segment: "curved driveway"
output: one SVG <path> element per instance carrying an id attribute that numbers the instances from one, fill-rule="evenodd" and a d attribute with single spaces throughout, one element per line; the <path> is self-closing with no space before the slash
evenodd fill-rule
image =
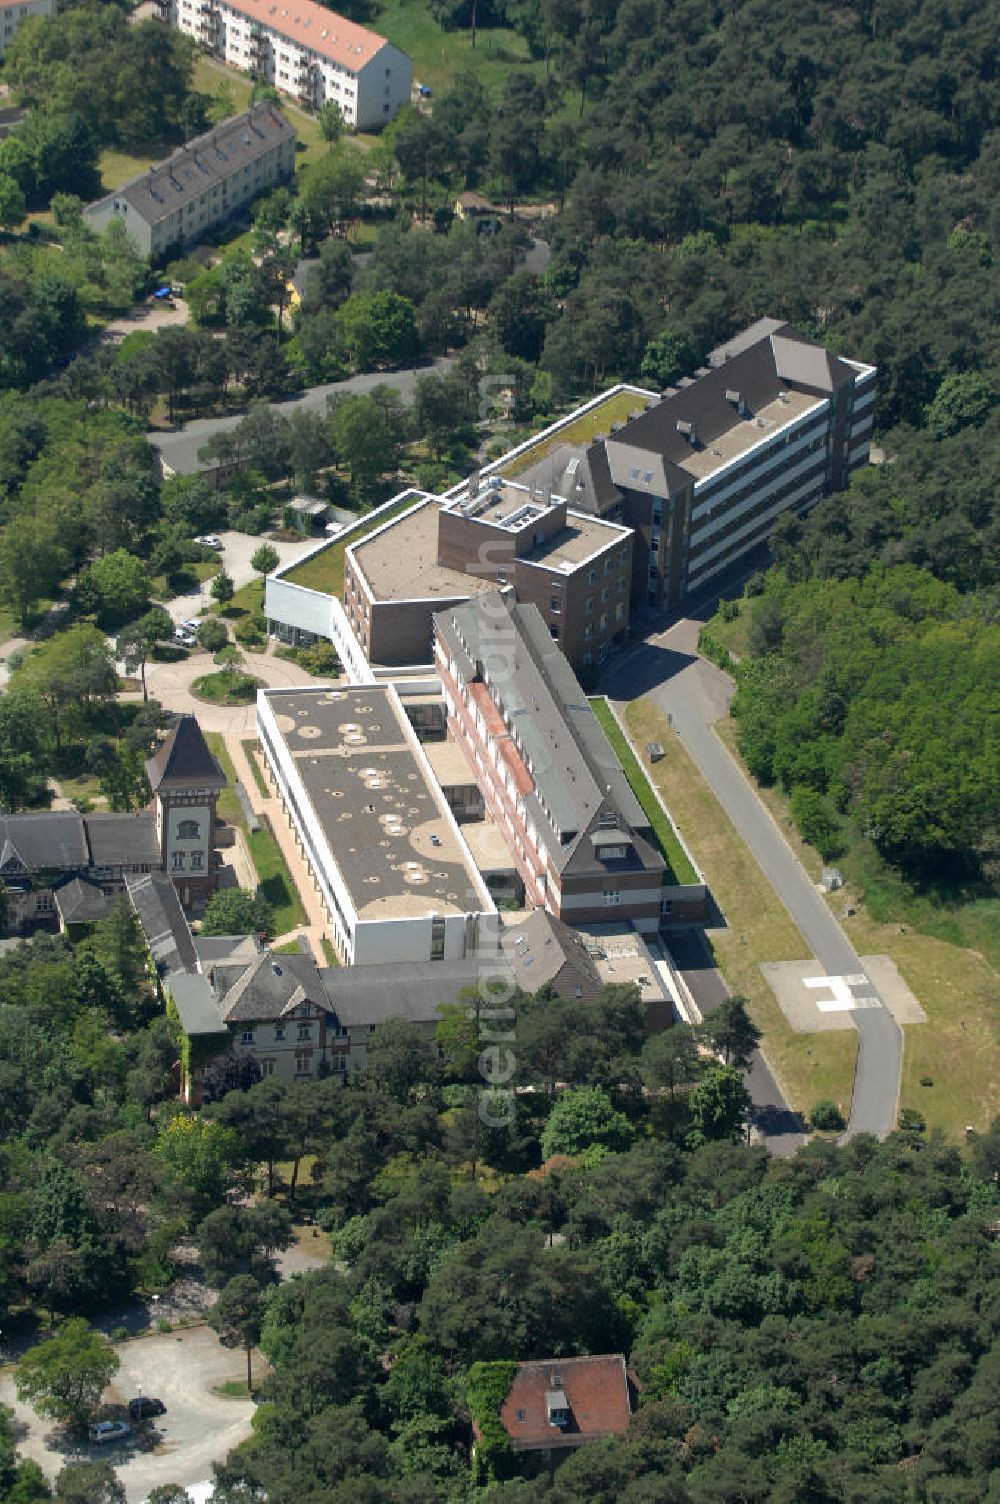
<path id="1" fill-rule="evenodd" d="M 859 957 L 757 794 L 713 729 L 714 722 L 726 714 L 734 686 L 728 676 L 697 656 L 698 622 L 687 618 L 625 653 L 614 665 L 614 699 L 627 700 L 646 694 L 671 718 L 672 725 L 798 927 L 810 950 L 830 975 L 847 976 L 865 971 Z M 881 999 L 878 1006 L 851 1014 L 859 1035 L 859 1053 L 847 1137 L 864 1131 L 884 1138 L 895 1127 L 902 1058 L 902 1032 Z"/>

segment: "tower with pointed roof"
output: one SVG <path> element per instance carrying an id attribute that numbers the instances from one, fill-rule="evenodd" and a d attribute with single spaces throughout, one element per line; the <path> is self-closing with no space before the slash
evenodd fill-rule
<path id="1" fill-rule="evenodd" d="M 215 843 L 217 799 L 228 782 L 222 768 L 210 750 L 194 715 L 184 715 L 154 754 L 146 761 L 146 771 L 152 791 L 156 830 L 163 868 L 172 877 L 184 908 L 200 907 L 216 887 Z"/>

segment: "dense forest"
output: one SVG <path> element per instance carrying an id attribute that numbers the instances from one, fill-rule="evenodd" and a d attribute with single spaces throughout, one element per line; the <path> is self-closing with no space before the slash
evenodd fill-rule
<path id="1" fill-rule="evenodd" d="M 177 1039 L 148 986 L 133 922 L 119 909 L 80 944 L 43 936 L 0 962 L 0 1322 L 6 1335 L 59 1321 L 17 1380 L 60 1419 L 74 1419 L 53 1389 L 59 1363 L 98 1374 L 81 1389 L 99 1396 L 114 1356 L 82 1317 L 170 1286 L 179 1244 L 193 1245 L 218 1302 L 209 1319 L 230 1346 L 258 1345 L 269 1361 L 250 1438 L 218 1467 L 217 1504 L 245 1504 L 264 1495 L 275 1504 L 471 1504 L 471 1500 L 803 1504 L 977 1504 L 996 1495 L 1000 1455 L 994 1416 L 1000 1282 L 1000 1122 L 961 1151 L 916 1128 L 842 1147 L 820 1137 L 787 1162 L 743 1141 L 747 1097 L 739 1072 L 758 1037 L 738 999 L 697 1032 L 682 1026 L 644 1040 L 638 1001 L 629 988 L 607 988 L 596 1004 L 516 996 L 517 1107 L 511 1127 L 489 1127 L 479 1115 L 477 1020 L 461 1005 L 444 1010 L 434 1051 L 414 1027 L 398 1021 L 379 1028 L 363 1073 L 284 1086 L 224 1063 L 205 1080 L 211 1103 L 195 1116 L 174 1099 Z M 529 1477 L 490 1427 L 488 1398 L 513 1360 L 590 1352 L 627 1352 L 641 1402 L 626 1438 L 589 1445 L 557 1470 Z M 333 1262 L 279 1285 L 274 1261 L 304 1210 L 331 1234 Z M 52 1496 L 0 1417 L 0 1501 L 33 1504 Z M 116 1479 L 66 1467 L 56 1498 L 117 1504 Z M 473 1458 L 473 1418 L 487 1437 Z"/>

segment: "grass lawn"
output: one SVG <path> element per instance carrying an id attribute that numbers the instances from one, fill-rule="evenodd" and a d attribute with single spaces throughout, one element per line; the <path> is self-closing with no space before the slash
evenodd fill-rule
<path id="1" fill-rule="evenodd" d="M 241 1400 L 247 1399 L 251 1395 L 245 1380 L 228 1380 L 212 1387 L 212 1393 L 223 1398 Z"/>
<path id="2" fill-rule="evenodd" d="M 263 798 L 269 798 L 270 794 L 257 758 L 258 744 L 255 739 L 249 738 L 240 742 L 258 790 Z"/>
<path id="3" fill-rule="evenodd" d="M 537 462 L 559 444 L 579 445 L 590 442 L 599 433 L 609 434 L 612 422 L 626 422 L 630 413 L 643 408 L 642 400 L 634 393 L 625 392 L 610 395 L 581 417 L 525 451 L 501 472 L 512 479 Z"/>
<path id="4" fill-rule="evenodd" d="M 154 164 L 165 159 L 176 149 L 176 144 L 154 144 L 140 152 L 128 152 L 108 146 L 101 151 L 98 164 L 104 192 L 111 192 L 129 180 L 146 172 Z"/>
<path id="5" fill-rule="evenodd" d="M 411 497 L 385 510 L 376 518 L 362 519 L 344 536 L 305 560 L 282 577 L 288 582 L 341 598 L 343 592 L 344 552 L 347 546 L 360 540 L 389 520 L 410 509 L 415 503 L 415 498 Z"/>
<path id="6" fill-rule="evenodd" d="M 500 95 L 512 66 L 527 71 L 542 81 L 544 77 L 544 61 L 531 61 L 525 40 L 512 30 L 502 28 L 478 30 L 475 49 L 471 43 L 471 32 L 467 30 L 444 31 L 433 18 L 423 0 L 387 0 L 376 8 L 370 26 L 412 58 L 414 80 L 431 86 L 440 93 L 462 72 L 473 72 L 493 97 Z"/>
<path id="7" fill-rule="evenodd" d="M 606 699 L 602 697 L 593 697 L 590 703 L 600 724 L 620 761 L 630 785 L 649 820 L 661 852 L 670 869 L 667 880 L 672 883 L 699 883 L 699 877 L 688 858 L 653 791 L 646 773 L 620 728 Z"/>
<path id="8" fill-rule="evenodd" d="M 194 74 L 194 87 L 200 91 L 214 96 L 224 83 L 228 88 L 233 101 L 233 113 L 241 113 L 249 107 L 253 82 L 245 75 L 202 54 L 197 58 Z M 297 154 L 297 165 L 308 162 L 325 153 L 327 145 L 322 137 L 317 120 L 282 95 L 280 103 L 282 108 L 297 131 L 300 149 Z"/>
<path id="9" fill-rule="evenodd" d="M 724 621 L 718 611 L 707 625 L 712 637 L 737 658 L 741 658 L 747 654 L 750 623 L 754 601 L 741 598 L 734 603 L 739 609 L 739 613 L 732 621 Z"/>
<path id="10" fill-rule="evenodd" d="M 255 699 L 258 688 L 262 686 L 262 682 L 252 676 L 240 673 L 233 673 L 227 670 L 220 670 L 200 677 L 191 682 L 190 691 L 195 697 L 213 704 L 233 707 L 248 704 Z"/>
<path id="11" fill-rule="evenodd" d="M 273 951 L 278 954 L 303 954 L 302 949 L 297 938 L 294 938 L 281 945 L 272 947 Z"/>
<path id="12" fill-rule="evenodd" d="M 212 752 L 219 760 L 227 779 L 228 787 L 221 793 L 218 803 L 218 813 L 227 823 L 238 825 L 242 830 L 257 874 L 259 887 L 274 909 L 275 934 L 284 934 L 309 922 L 298 892 L 273 833 L 265 821 L 256 833 L 248 832 L 242 807 L 235 792 L 236 773 L 221 733 L 206 733 L 206 739 Z"/>
<path id="13" fill-rule="evenodd" d="M 732 990 L 747 997 L 751 1014 L 764 1035 L 764 1051 L 792 1106 L 806 1113 L 819 1098 L 832 1098 L 847 1116 L 850 1106 L 857 1053 L 857 1036 L 853 1029 L 807 1035 L 793 1032 L 759 968 L 762 962 L 806 958 L 811 952 L 778 897 L 666 719 L 649 700 L 639 700 L 628 707 L 625 718 L 632 739 L 638 746 L 655 739 L 663 744 L 668 755 L 650 769 L 650 777 L 676 820 L 727 920 L 728 928 L 714 931 L 711 937 L 716 960 Z"/>
<path id="14" fill-rule="evenodd" d="M 919 1109 L 931 1127 L 937 1127 L 953 1138 L 961 1138 L 968 1123 L 985 1130 L 1000 1099 L 1000 978 L 990 962 L 993 954 L 987 943 L 959 944 L 937 935 L 919 932 L 912 923 L 882 922 L 860 891 L 854 891 L 849 872 L 846 888 L 826 898 L 838 920 L 848 900 L 859 910 L 855 916 L 841 922 L 859 955 L 889 954 L 928 1016 L 928 1023 L 905 1027 L 901 1106 Z M 788 800 L 778 789 L 754 786 L 810 875 L 818 880 L 823 863 L 818 851 L 801 840 L 788 810 Z M 739 762 L 735 724 L 727 719 L 715 728 Z M 996 933 L 985 914 L 991 905 L 983 903 L 983 940 L 996 943 Z M 931 1078 L 933 1086 L 920 1086 L 921 1078 Z"/>
<path id="15" fill-rule="evenodd" d="M 340 965 L 339 958 L 335 949 L 328 937 L 323 936 L 321 940 L 322 947 L 328 966 L 332 967 Z"/>

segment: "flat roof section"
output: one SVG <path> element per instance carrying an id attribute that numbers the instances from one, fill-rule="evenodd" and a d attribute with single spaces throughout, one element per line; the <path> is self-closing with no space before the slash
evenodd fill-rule
<path id="1" fill-rule="evenodd" d="M 476 784 L 474 773 L 461 747 L 455 741 L 449 740 L 422 742 L 424 752 L 439 783 L 444 787 L 463 787 Z"/>
<path id="2" fill-rule="evenodd" d="M 719 435 L 703 448 L 691 449 L 688 455 L 678 462 L 681 468 L 702 481 L 715 472 L 774 435 L 782 427 L 807 413 L 824 405 L 824 400 L 809 394 L 790 389 L 781 396 L 759 408 L 753 417 L 740 420 L 725 432 Z"/>
<path id="3" fill-rule="evenodd" d="M 454 570 L 438 564 L 438 524 L 441 502 L 432 499 L 416 510 L 400 518 L 381 532 L 352 546 L 350 551 L 374 598 L 382 601 L 439 598 L 443 600 L 464 598 L 496 588 L 496 580 Z"/>
<path id="4" fill-rule="evenodd" d="M 265 697 L 294 762 L 308 799 L 346 885 L 359 921 L 463 913 L 485 909 L 478 878 L 445 804 L 420 754 L 420 747 L 391 685 L 374 685 L 337 690 L 265 691 Z"/>
<path id="5" fill-rule="evenodd" d="M 629 528 L 577 512 L 567 512 L 567 527 L 524 555 L 525 561 L 569 573 L 594 557 L 616 540 L 629 535 Z"/>
<path id="6" fill-rule="evenodd" d="M 484 873 L 516 873 L 516 865 L 507 842 L 499 826 L 491 819 L 464 823 L 462 831 L 480 871 Z"/>

